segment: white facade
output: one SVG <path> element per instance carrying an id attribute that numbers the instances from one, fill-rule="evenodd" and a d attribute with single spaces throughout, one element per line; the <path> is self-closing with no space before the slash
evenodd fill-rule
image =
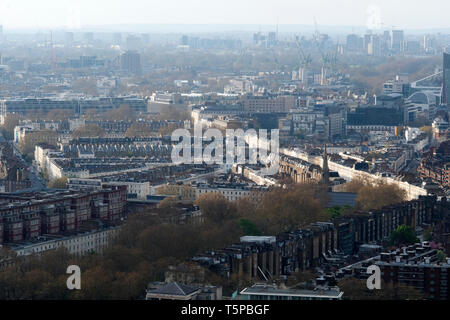
<path id="1" fill-rule="evenodd" d="M 33 254 L 39 254 L 48 251 L 57 249 L 64 246 L 71 254 L 78 255 L 84 255 L 93 252 L 102 252 L 103 249 L 107 247 L 110 241 L 118 232 L 119 228 L 112 228 L 106 230 L 96 231 L 78 235 L 73 237 L 63 238 L 58 238 L 51 240 L 22 246 L 18 248 L 12 248 L 18 256 L 25 256 Z"/>
<path id="2" fill-rule="evenodd" d="M 29 124 L 23 125 L 19 125 L 14 128 L 14 142 L 19 144 L 20 143 L 24 141 L 25 137 L 28 132 L 32 132 L 36 130 L 40 130 L 40 124 L 36 123 L 31 123 Z"/>
<path id="3" fill-rule="evenodd" d="M 388 177 L 384 177 L 380 175 L 357 170 L 329 160 L 328 164 L 330 170 L 338 172 L 340 176 L 349 181 L 357 177 L 365 179 L 369 181 L 382 181 L 389 184 L 394 184 L 406 192 L 407 196 L 407 200 L 413 200 L 419 198 L 419 196 L 425 196 L 428 194 L 426 190 L 420 187 L 398 180 Z M 312 156 L 299 149 L 289 150 L 291 149 L 280 149 L 280 153 L 291 157 L 300 159 L 307 162 L 323 167 L 323 158 L 316 156 Z"/>
<path id="4" fill-rule="evenodd" d="M 235 201 L 244 198 L 250 198 L 256 200 L 262 200 L 263 192 L 267 189 L 257 188 L 241 188 L 213 187 L 206 185 L 200 185 L 196 186 L 191 186 L 195 189 L 196 195 L 197 200 L 201 195 L 206 194 L 210 194 L 219 193 L 223 195 L 228 201 Z"/>
<path id="5" fill-rule="evenodd" d="M 146 181 L 147 182 L 140 182 L 118 181 L 116 182 L 107 182 L 103 183 L 103 185 L 110 186 L 123 186 L 123 185 L 127 186 L 127 193 L 130 194 L 136 194 L 138 199 L 142 200 L 146 200 L 148 195 L 151 195 L 151 189 L 150 182 Z"/>

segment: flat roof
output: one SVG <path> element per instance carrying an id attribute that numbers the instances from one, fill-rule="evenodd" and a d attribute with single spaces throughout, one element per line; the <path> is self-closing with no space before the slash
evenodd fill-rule
<path id="1" fill-rule="evenodd" d="M 309 297 L 320 298 L 335 299 L 339 299 L 343 296 L 343 292 L 337 289 L 330 288 L 329 290 L 309 290 L 287 289 L 279 289 L 272 286 L 253 286 L 245 289 L 241 291 L 240 295 L 269 296 L 303 297 L 307 298 Z"/>

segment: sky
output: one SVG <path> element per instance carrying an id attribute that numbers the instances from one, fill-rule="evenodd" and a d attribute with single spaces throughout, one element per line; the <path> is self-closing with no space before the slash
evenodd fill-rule
<path id="1" fill-rule="evenodd" d="M 154 24 L 231 24 L 276 25 L 313 25 L 316 19 L 318 25 L 331 26 L 366 26 L 371 29 L 388 28 L 416 29 L 450 28 L 450 20 L 448 16 L 450 9 L 450 1 L 445 0 L 297 0 L 0 0 L 0 22 L 4 27 L 5 31 L 15 29 L 30 29 L 57 28 L 74 30 L 90 26 Z"/>

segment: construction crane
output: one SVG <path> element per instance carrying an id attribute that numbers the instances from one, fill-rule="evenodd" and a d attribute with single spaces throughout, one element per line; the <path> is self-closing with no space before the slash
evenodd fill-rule
<path id="1" fill-rule="evenodd" d="M 295 38 L 299 56 L 300 60 L 300 66 L 298 71 L 299 73 L 298 78 L 301 79 L 304 83 L 305 79 L 305 72 L 306 70 L 312 63 L 313 62 L 311 54 L 306 54 L 302 47 L 301 42 L 299 36 L 296 36 Z M 300 75 L 300 72 L 302 72 L 302 75 Z"/>
<path id="2" fill-rule="evenodd" d="M 311 54 L 305 54 L 305 51 L 304 51 L 300 41 L 299 36 L 296 36 L 296 43 L 298 50 L 300 58 L 301 67 L 307 67 L 311 65 L 312 63 L 312 58 Z"/>
<path id="3" fill-rule="evenodd" d="M 325 85 L 327 76 L 328 70 L 331 70 L 332 74 L 335 75 L 337 71 L 338 55 L 339 46 L 339 42 L 338 42 L 334 51 L 330 52 L 325 52 L 323 47 L 323 43 L 321 43 L 320 34 L 317 22 L 314 18 L 315 26 L 315 33 L 313 38 L 317 48 L 321 56 L 322 70 L 322 74 L 321 85 Z"/>
<path id="4" fill-rule="evenodd" d="M 336 50 L 330 54 L 330 64 L 331 70 L 333 75 L 336 75 L 338 72 L 338 60 L 339 48 L 340 44 L 338 39 L 336 46 Z"/>

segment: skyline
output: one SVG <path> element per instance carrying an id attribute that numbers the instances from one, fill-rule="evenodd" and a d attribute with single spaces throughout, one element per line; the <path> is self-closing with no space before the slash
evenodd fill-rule
<path id="1" fill-rule="evenodd" d="M 168 0 L 162 3 L 156 1 L 130 0 L 126 2 L 118 0 L 99 0 L 94 7 L 88 0 L 81 0 L 76 4 L 69 0 L 44 0 L 37 2 L 29 0 L 0 0 L 0 22 L 6 30 L 55 29 L 80 30 L 93 27 L 124 26 L 137 25 L 151 27 L 180 25 L 220 25 L 229 26 L 238 25 L 247 26 L 254 25 L 266 26 L 279 24 L 281 28 L 288 25 L 314 26 L 315 22 L 322 27 L 336 26 L 349 28 L 388 29 L 394 27 L 407 30 L 438 29 L 450 29 L 446 14 L 450 9 L 450 3 L 435 0 L 431 0 L 426 3 L 416 0 L 410 1 L 406 8 L 404 1 L 396 0 L 361 1 L 357 2 L 346 0 L 340 1 L 338 9 L 334 0 L 319 0 L 312 3 L 303 1 L 281 0 L 277 1 L 259 0 L 249 0 L 243 1 L 231 0 L 226 2 L 214 1 L 188 0 L 184 1 Z"/>

